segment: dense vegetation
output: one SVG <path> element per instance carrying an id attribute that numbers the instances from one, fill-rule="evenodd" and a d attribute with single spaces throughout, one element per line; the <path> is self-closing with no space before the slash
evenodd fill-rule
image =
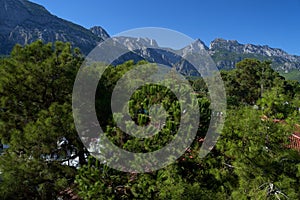
<path id="1" fill-rule="evenodd" d="M 297 69 L 293 70 L 287 73 L 282 73 L 282 77 L 283 75 L 286 79 L 291 80 L 296 80 L 300 82 L 300 70 L 295 70 Z"/>
<path id="2" fill-rule="evenodd" d="M 297 129 L 300 118 L 300 84 L 295 81 L 287 81 L 270 67 L 270 61 L 261 62 L 255 59 L 245 59 L 239 63 L 234 70 L 221 72 L 225 84 L 228 97 L 228 107 L 225 125 L 217 144 L 206 158 L 201 159 L 197 156 L 211 117 L 209 94 L 203 79 L 193 77 L 189 80 L 197 95 L 201 117 L 196 138 L 191 147 L 175 163 L 157 171 L 142 174 L 121 172 L 107 167 L 92 157 L 82 144 L 74 126 L 71 101 L 73 85 L 77 72 L 83 61 L 79 50 L 71 48 L 70 44 L 58 42 L 54 44 L 46 44 L 38 41 L 24 47 L 16 46 L 9 57 L 1 59 L 0 66 L 0 136 L 2 143 L 10 145 L 0 157 L 1 180 L 0 185 L 0 199 L 7 199 L 70 199 L 71 195 L 86 199 L 300 199 L 300 153 L 289 146 L 289 138 Z M 128 135 L 116 128 L 110 109 L 110 97 L 116 83 L 122 75 L 137 65 L 145 64 L 144 61 L 136 64 L 130 61 L 116 67 L 109 67 L 99 83 L 96 98 L 96 109 L 99 122 L 112 141 L 120 147 L 135 152 L 146 152 L 159 149 L 172 139 L 178 128 L 180 117 L 178 101 L 169 89 L 158 85 L 145 85 L 136 91 L 130 101 L 130 111 L 137 124 L 144 125 L 151 120 L 146 112 L 151 105 L 161 103 L 167 110 L 168 118 L 162 130 L 152 138 L 141 140 Z M 74 158 L 78 159 L 77 167 L 72 164 Z"/>

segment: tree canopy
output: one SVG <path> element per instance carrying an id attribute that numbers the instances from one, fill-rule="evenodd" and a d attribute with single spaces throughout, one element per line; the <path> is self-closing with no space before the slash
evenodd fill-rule
<path id="1" fill-rule="evenodd" d="M 193 143 L 176 162 L 156 171 L 145 173 L 126 173 L 110 168 L 90 155 L 77 134 L 72 113 L 72 91 L 75 78 L 83 59 L 79 49 L 73 49 L 69 43 L 56 42 L 47 44 L 38 41 L 24 47 L 16 45 L 10 56 L 0 60 L 0 142 L 10 146 L 0 155 L 0 199 L 70 199 L 70 193 L 78 199 L 300 199 L 300 152 L 292 148 L 290 139 L 292 134 L 299 132 L 300 110 L 300 86 L 298 82 L 286 80 L 271 68 L 271 62 L 252 59 L 246 59 L 240 62 L 234 70 L 221 72 L 226 88 L 228 104 L 225 125 L 217 144 L 205 158 L 199 158 L 199 149 L 205 137 L 212 115 L 210 108 L 210 96 L 204 81 L 201 77 L 187 77 L 196 97 L 201 116 Z M 148 84 L 140 87 L 132 94 L 128 105 L 132 120 L 139 126 L 146 126 L 152 119 L 149 113 L 153 105 L 160 104 L 165 108 L 167 116 L 165 123 L 157 124 L 161 131 L 149 138 L 141 139 L 127 134 L 118 128 L 110 106 L 112 93 L 119 79 L 131 69 L 144 65 L 145 61 L 137 63 L 129 61 L 117 66 L 109 66 L 99 82 L 95 98 L 95 105 L 99 122 L 105 133 L 115 145 L 128 151 L 141 153 L 155 151 L 172 141 L 178 130 L 182 115 L 179 101 L 169 88 L 160 85 Z M 132 77 L 130 84 L 142 81 L 137 77 Z"/>

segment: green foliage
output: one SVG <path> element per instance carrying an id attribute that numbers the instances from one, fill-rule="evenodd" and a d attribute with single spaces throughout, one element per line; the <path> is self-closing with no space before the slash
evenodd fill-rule
<path id="1" fill-rule="evenodd" d="M 122 173 L 106 169 L 102 164 L 97 167 L 91 163 L 86 169 L 92 169 L 92 173 L 80 170 L 76 180 L 79 184 L 80 195 L 85 199 L 99 199 L 103 198 L 122 199 L 269 199 L 284 198 L 299 199 L 298 184 L 299 170 L 300 158 L 298 152 L 287 148 L 293 125 L 299 120 L 299 114 L 296 108 L 299 107 L 299 83 L 286 81 L 270 68 L 270 62 L 261 62 L 257 60 L 247 59 L 238 64 L 236 70 L 222 73 L 230 100 L 231 107 L 228 111 L 225 127 L 215 149 L 204 159 L 197 158 L 198 150 L 201 145 L 201 139 L 205 136 L 210 120 L 210 104 L 205 84 L 202 79 L 190 78 L 190 83 L 194 88 L 198 97 L 201 118 L 196 139 L 192 145 L 176 163 L 158 171 L 145 174 Z M 167 109 L 169 114 L 173 115 L 176 111 L 177 99 L 165 88 L 154 85 L 147 85 L 135 91 L 129 103 L 131 116 L 140 125 L 148 124 L 147 114 L 138 114 L 137 110 L 144 109 L 148 110 L 151 105 L 161 102 Z M 163 130 L 151 140 L 145 139 L 141 140 L 127 135 L 114 127 L 114 123 L 109 122 L 106 130 L 112 141 L 119 146 L 133 152 L 146 152 L 158 149 L 171 139 L 170 134 L 176 131 L 176 126 L 168 126 L 168 121 Z M 114 80 L 109 87 L 111 92 L 117 79 L 114 75 L 121 76 L 115 71 L 116 67 L 109 69 L 112 77 L 104 80 Z M 277 124 L 272 120 L 279 118 L 288 122 L 288 124 Z M 178 124 L 176 113 L 174 118 L 169 118 L 174 124 Z M 123 73 L 132 68 L 125 64 Z M 253 109 L 252 104 L 257 104 L 259 109 Z M 263 122 L 262 118 L 265 114 L 269 117 Z M 140 81 L 136 77 L 131 83 Z M 95 177 L 105 177 L 105 181 L 101 179 Z"/>
<path id="2" fill-rule="evenodd" d="M 293 70 L 287 73 L 282 72 L 281 75 L 283 76 L 288 80 L 295 80 L 299 82 L 300 82 L 300 71 L 298 70 Z"/>
<path id="3" fill-rule="evenodd" d="M 65 161 L 67 162 L 69 157 L 67 152 L 83 152 L 83 147 L 77 135 L 73 122 L 71 104 L 72 86 L 78 69 L 82 62 L 82 58 L 78 49 L 72 50 L 70 44 L 58 42 L 54 44 L 43 44 L 40 40 L 24 47 L 16 46 L 9 57 L 3 60 L 0 67 L 0 139 L 11 147 L 1 157 L 0 169 L 3 177 L 0 187 L 0 195 L 5 199 L 46 199 L 53 198 L 70 184 L 74 178 L 76 170 L 71 167 L 61 165 Z M 58 147 L 57 143 L 64 137 L 68 142 L 67 146 L 62 147 Z"/>
<path id="4" fill-rule="evenodd" d="M 265 115 L 269 116 L 273 116 L 278 119 L 285 119 L 292 111 L 296 109 L 292 104 L 290 96 L 286 95 L 282 89 L 277 87 L 274 87 L 269 91 L 265 93 L 264 94 L 262 98 L 258 101 L 258 105 L 261 107 L 264 112 Z"/>
<path id="5" fill-rule="evenodd" d="M 228 101 L 229 105 L 237 106 L 241 104 L 250 104 L 254 105 L 259 98 L 262 97 L 263 93 L 276 85 L 283 85 L 285 81 L 283 77 L 282 77 L 276 72 L 271 68 L 271 63 L 267 61 L 262 62 L 258 60 L 254 59 L 246 59 L 236 64 L 236 69 L 228 72 L 226 71 L 222 71 L 222 77 L 225 82 L 226 90 L 228 97 Z"/>
<path id="6" fill-rule="evenodd" d="M 231 167 L 238 179 L 238 183 L 232 194 L 233 199 L 267 199 L 265 198 L 275 199 L 278 197 L 283 198 L 298 199 L 300 195 L 298 191 L 299 180 L 297 177 L 298 171 L 295 165 L 299 165 L 300 161 L 300 157 L 298 153 L 287 148 L 288 139 L 291 134 L 289 125 L 275 124 L 272 119 L 262 119 L 262 112 L 251 108 L 241 108 L 238 110 L 234 110 L 230 113 L 226 123 L 225 128 L 222 134 L 222 139 L 218 142 L 217 147 L 227 159 L 226 165 Z"/>
<path id="7" fill-rule="evenodd" d="M 211 114 L 209 92 L 203 79 L 189 76 L 189 82 L 195 91 L 201 116 L 196 137 L 190 148 L 174 163 L 162 169 L 149 173 L 140 174 L 119 172 L 108 167 L 91 157 L 86 162 L 86 152 L 75 130 L 72 114 L 71 98 L 74 80 L 78 69 L 82 62 L 82 58 L 78 49 L 71 49 L 70 44 L 58 42 L 54 44 L 46 44 L 39 41 L 24 47 L 16 46 L 9 57 L 2 58 L 0 64 L 0 139 L 11 146 L 0 155 L 0 168 L 1 174 L 0 199 L 57 199 L 61 192 L 70 187 L 74 188 L 74 192 L 84 199 L 300 199 L 299 187 L 300 183 L 300 156 L 298 151 L 289 148 L 289 136 L 296 131 L 295 124 L 299 123 L 300 93 L 300 84 L 295 81 L 287 81 L 270 67 L 270 62 L 263 62 L 253 59 L 246 59 L 237 64 L 237 69 L 230 71 L 223 71 L 222 76 L 225 82 L 229 105 L 225 126 L 216 146 L 207 157 L 200 159 L 198 154 L 210 122 Z M 147 64 L 143 61 L 136 64 L 131 60 L 121 65 L 108 67 L 99 82 L 95 99 L 98 120 L 106 134 L 115 145 L 132 152 L 150 152 L 160 149 L 173 139 L 183 118 L 180 108 L 180 102 L 170 89 L 156 84 L 147 84 L 137 89 L 132 95 L 129 101 L 129 111 L 135 125 L 146 126 L 152 119 L 149 113 L 152 107 L 160 103 L 165 110 L 166 122 L 157 125 L 161 130 L 150 138 L 140 139 L 126 134 L 116 127 L 116 121 L 120 114 L 113 116 L 111 112 L 111 96 L 119 79 L 131 69 Z M 73 157 L 79 157 L 80 167 L 76 168 L 67 164 Z M 127 88 L 142 81 L 141 78 L 132 76 Z M 154 64 L 140 73 L 149 74 L 156 68 Z M 93 73 L 96 75 L 100 63 L 96 63 Z M 57 143 L 66 138 L 68 142 L 61 146 Z M 181 92 L 185 92 L 184 88 L 178 86 Z M 187 120 L 193 120 L 193 116 L 188 116 Z M 252 107 L 256 104 L 256 110 Z"/>

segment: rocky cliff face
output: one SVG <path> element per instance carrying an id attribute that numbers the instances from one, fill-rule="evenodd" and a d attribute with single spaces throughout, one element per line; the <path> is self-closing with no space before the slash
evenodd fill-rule
<path id="1" fill-rule="evenodd" d="M 30 43 L 38 39 L 40 39 L 46 42 L 53 42 L 58 40 L 66 42 L 71 42 L 74 47 L 79 47 L 84 53 L 88 53 L 92 49 L 100 42 L 110 36 L 103 30 L 101 34 L 101 27 L 96 28 L 91 31 L 80 26 L 59 18 L 51 14 L 43 7 L 34 3 L 32 3 L 26 0 L 0 0 L 0 54 L 7 54 L 10 52 L 14 45 L 18 43 L 22 45 Z M 93 33 L 94 30 L 96 34 Z"/>
<path id="2" fill-rule="evenodd" d="M 90 30 L 92 33 L 100 38 L 104 39 L 104 40 L 108 38 L 109 38 L 109 34 L 101 27 L 99 26 L 95 26 L 91 28 L 90 29 Z"/>
<path id="3" fill-rule="evenodd" d="M 137 62 L 141 60 L 145 60 L 151 63 L 156 63 L 164 65 L 171 67 L 175 67 L 178 71 L 185 75 L 192 76 L 200 76 L 200 75 L 191 64 L 184 59 L 187 55 L 198 55 L 202 52 L 208 50 L 208 48 L 202 41 L 198 39 L 193 43 L 184 48 L 179 50 L 175 50 L 167 48 L 161 48 L 155 40 L 147 38 L 118 37 L 116 38 L 111 38 L 116 42 L 118 42 L 118 46 L 122 46 L 127 49 L 131 51 L 120 58 L 115 62 L 111 64 L 115 65 L 120 64 L 129 59 L 131 59 Z"/>
<path id="4" fill-rule="evenodd" d="M 268 60 L 272 61 L 273 68 L 280 71 L 290 71 L 294 69 L 300 69 L 300 56 L 291 55 L 280 49 L 274 48 L 264 45 L 264 46 L 249 44 L 240 44 L 235 40 L 231 40 L 217 39 L 212 41 L 210 45 L 209 52 L 215 61 L 217 65 L 220 69 L 231 69 L 235 67 L 235 64 L 245 58 L 256 58 L 260 60 Z"/>
<path id="5" fill-rule="evenodd" d="M 22 45 L 27 44 L 39 39 L 45 42 L 53 42 L 58 40 L 71 43 L 74 47 L 79 47 L 83 53 L 87 54 L 100 42 L 110 37 L 105 30 L 98 26 L 93 27 L 89 30 L 75 24 L 59 18 L 51 14 L 43 7 L 25 0 L 0 0 L 0 54 L 9 54 L 14 45 L 18 43 Z M 196 53 L 205 50 L 210 54 L 219 69 L 231 69 L 235 67 L 235 64 L 245 58 L 256 58 L 260 60 L 268 60 L 272 61 L 273 68 L 279 71 L 288 72 L 294 70 L 300 70 L 300 56 L 290 55 L 282 50 L 265 46 L 249 44 L 241 44 L 235 40 L 214 39 L 208 48 L 201 40 L 197 40 L 192 44 L 178 51 L 179 55 L 184 55 L 188 53 Z M 155 40 L 146 38 L 128 38 L 124 37 L 117 40 L 124 45 L 130 50 L 137 49 L 134 54 L 127 55 L 126 60 L 131 58 L 136 61 L 145 59 L 151 62 L 156 62 L 170 66 L 175 66 L 182 71 L 186 71 L 191 67 L 177 55 L 166 49 L 155 49 L 159 46 Z M 118 62 L 124 61 L 121 58 Z"/>
<path id="6" fill-rule="evenodd" d="M 122 38 L 115 39 L 130 50 L 139 49 L 134 51 L 141 58 L 143 58 L 150 62 L 156 62 L 170 66 L 174 66 L 183 71 L 187 72 L 187 69 L 191 68 L 179 55 L 185 56 L 187 54 L 196 54 L 202 51 L 206 51 L 213 59 L 219 69 L 233 69 L 237 63 L 246 58 L 255 58 L 261 60 L 268 60 L 272 61 L 273 68 L 279 71 L 288 72 L 296 69 L 300 71 L 300 56 L 289 55 L 289 54 L 280 49 L 272 48 L 268 46 L 264 46 L 249 44 L 241 44 L 234 40 L 217 39 L 211 42 L 210 47 L 207 47 L 202 41 L 198 39 L 193 43 L 178 51 L 167 49 L 155 49 L 157 46 L 156 40 L 136 38 L 128 38 L 122 37 Z"/>

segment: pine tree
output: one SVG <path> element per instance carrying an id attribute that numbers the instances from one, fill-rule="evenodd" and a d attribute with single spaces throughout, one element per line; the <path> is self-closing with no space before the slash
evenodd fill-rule
<path id="1" fill-rule="evenodd" d="M 73 83 L 78 69 L 82 62 L 82 58 L 78 49 L 73 50 L 68 43 L 57 42 L 54 44 L 43 44 L 40 40 L 24 47 L 17 45 L 14 49 L 9 57 L 4 59 L 0 67 L 0 101 L 1 105 L 0 118 L 0 137 L 2 142 L 9 145 L 9 149 L 7 149 L 1 157 L 0 167 L 2 179 L 0 187 L 0 194 L 3 199 L 45 199 L 54 198 L 61 191 L 70 185 L 75 176 L 76 170 L 72 167 L 68 165 L 68 161 L 76 156 L 81 155 L 81 162 L 84 149 L 75 130 L 72 116 L 71 99 Z"/>

